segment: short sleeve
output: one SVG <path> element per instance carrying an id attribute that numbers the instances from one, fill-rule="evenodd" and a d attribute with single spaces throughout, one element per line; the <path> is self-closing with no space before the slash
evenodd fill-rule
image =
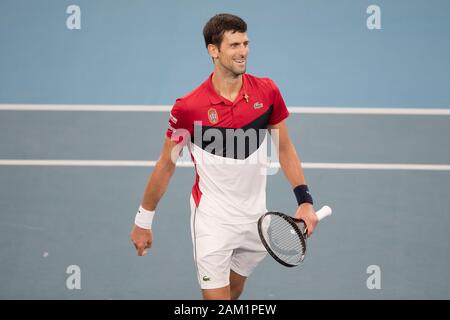
<path id="1" fill-rule="evenodd" d="M 289 116 L 289 113 L 285 103 L 279 90 L 274 81 L 270 80 L 269 81 L 269 82 L 273 90 L 273 111 L 269 119 L 269 123 L 270 125 L 274 125 L 280 122 L 285 119 Z"/>
<path id="2" fill-rule="evenodd" d="M 169 117 L 168 127 L 166 132 L 166 136 L 177 143 L 177 144 L 182 143 L 183 145 L 187 143 L 190 139 L 191 130 L 188 116 L 186 108 L 183 103 L 181 99 L 177 99 L 177 100 L 171 110 Z"/>

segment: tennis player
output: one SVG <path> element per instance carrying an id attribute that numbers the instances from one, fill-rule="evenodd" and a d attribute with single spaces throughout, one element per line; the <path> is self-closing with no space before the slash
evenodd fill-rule
<path id="1" fill-rule="evenodd" d="M 246 279 L 267 253 L 258 236 L 257 219 L 267 211 L 266 204 L 267 132 L 273 136 L 277 133 L 278 158 L 282 169 L 293 190 L 298 206 L 295 217 L 305 220 L 310 236 L 314 230 L 317 220 L 299 157 L 289 136 L 285 121 L 289 114 L 279 89 L 271 79 L 257 77 L 246 73 L 249 45 L 246 23 L 239 17 L 229 14 L 218 14 L 211 18 L 204 27 L 203 31 L 206 48 L 214 64 L 214 71 L 199 87 L 183 97 L 176 100 L 169 117 L 169 123 L 162 152 L 148 183 L 131 232 L 131 238 L 139 256 L 145 255 L 152 243 L 152 222 L 158 202 L 163 195 L 176 168 L 175 162 L 182 146 L 188 147 L 195 165 L 196 176 L 191 195 L 191 227 L 194 257 L 198 279 L 204 299 L 237 299 L 242 293 Z"/>

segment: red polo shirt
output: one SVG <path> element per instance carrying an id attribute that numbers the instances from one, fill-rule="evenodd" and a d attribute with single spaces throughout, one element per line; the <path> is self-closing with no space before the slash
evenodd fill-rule
<path id="1" fill-rule="evenodd" d="M 243 223 L 256 221 L 259 216 L 267 211 L 265 201 L 266 176 L 264 172 L 267 156 L 267 139 L 266 126 L 276 124 L 287 118 L 289 114 L 280 92 L 274 82 L 268 78 L 260 78 L 247 74 L 243 74 L 243 84 L 237 97 L 233 102 L 217 94 L 212 86 L 212 75 L 197 88 L 182 98 L 177 99 L 171 111 L 168 128 L 166 135 L 173 140 L 188 145 L 195 167 L 197 175 L 192 191 L 196 206 L 206 213 L 228 223 Z M 246 145 L 240 148 L 239 141 Z"/>

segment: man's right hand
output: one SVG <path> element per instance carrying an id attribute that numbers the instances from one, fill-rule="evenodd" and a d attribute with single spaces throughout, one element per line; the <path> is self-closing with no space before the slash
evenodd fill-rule
<path id="1" fill-rule="evenodd" d="M 143 256 L 147 253 L 147 249 L 151 248 L 153 236 L 152 235 L 152 231 L 149 229 L 144 229 L 134 225 L 131 232 L 130 236 L 133 243 L 137 251 L 138 256 Z"/>

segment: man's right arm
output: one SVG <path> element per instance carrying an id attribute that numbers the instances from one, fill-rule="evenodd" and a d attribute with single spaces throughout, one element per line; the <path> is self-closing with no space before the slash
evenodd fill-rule
<path id="1" fill-rule="evenodd" d="M 167 188 L 171 178 L 176 168 L 176 157 L 172 160 L 172 151 L 177 147 L 177 143 L 166 137 L 165 141 L 161 155 L 156 164 L 147 184 L 141 204 L 142 207 L 147 210 L 154 211 L 160 199 L 161 199 Z"/>
<path id="2" fill-rule="evenodd" d="M 176 168 L 176 161 L 181 148 L 177 143 L 166 137 L 163 149 L 147 184 L 141 204 L 142 208 L 149 211 L 153 211 L 155 210 L 160 199 L 161 199 L 167 188 L 171 178 Z M 152 233 L 150 229 L 144 229 L 134 224 L 130 236 L 139 256 L 142 256 L 146 254 L 146 249 L 150 248 L 152 243 Z"/>

